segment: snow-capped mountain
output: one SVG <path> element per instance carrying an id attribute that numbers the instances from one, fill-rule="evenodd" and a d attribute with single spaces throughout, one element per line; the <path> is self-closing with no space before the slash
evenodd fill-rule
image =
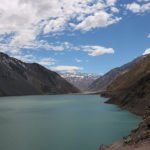
<path id="1" fill-rule="evenodd" d="M 65 73 L 59 73 L 60 75 L 72 84 L 81 90 L 86 90 L 92 82 L 96 80 L 96 79 L 100 77 L 101 76 L 93 73 L 89 73 L 73 72 L 67 72 Z"/>

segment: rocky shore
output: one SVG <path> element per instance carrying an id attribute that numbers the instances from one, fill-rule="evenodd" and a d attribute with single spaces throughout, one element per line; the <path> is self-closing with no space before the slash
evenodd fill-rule
<path id="1" fill-rule="evenodd" d="M 101 145 L 99 149 L 100 150 L 150 150 L 150 107 L 149 105 L 146 109 L 146 111 L 143 117 L 143 119 L 141 123 L 139 124 L 138 128 L 137 128 L 132 131 L 131 132 L 129 136 L 125 137 L 121 140 L 116 142 L 109 146 L 105 145 Z"/>

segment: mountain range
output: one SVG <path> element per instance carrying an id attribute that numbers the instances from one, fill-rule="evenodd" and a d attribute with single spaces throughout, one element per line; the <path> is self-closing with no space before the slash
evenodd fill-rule
<path id="1" fill-rule="evenodd" d="M 97 79 L 89 86 L 87 90 L 90 91 L 97 91 L 97 92 L 105 90 L 107 87 L 109 85 L 118 77 L 123 74 L 127 72 L 136 64 L 144 57 L 142 56 L 143 57 L 139 57 L 134 60 L 133 61 L 126 64 L 120 67 L 115 68 L 111 70 L 102 76 L 101 76 Z"/>
<path id="2" fill-rule="evenodd" d="M 146 142 L 150 146 L 150 99 L 150 54 L 144 55 L 137 58 L 131 62 L 124 65 L 120 67 L 113 69 L 104 75 L 99 77 L 93 74 L 73 73 L 64 73 L 60 75 L 57 73 L 47 69 L 40 65 L 36 63 L 25 63 L 21 61 L 11 57 L 3 53 L 0 53 L 0 96 L 10 96 L 31 95 L 54 94 L 59 94 L 78 93 L 87 88 L 88 91 L 94 92 L 99 94 L 110 99 L 105 103 L 115 104 L 122 108 L 130 111 L 139 115 L 143 116 L 143 120 L 140 124 L 138 128 L 132 131 L 131 134 L 116 144 L 112 144 L 111 146 L 102 146 L 99 150 L 136 150 L 136 147 L 141 146 L 139 150 L 143 150 L 143 146 Z M 78 86 L 81 90 L 77 89 Z"/>
<path id="3" fill-rule="evenodd" d="M 75 93 L 79 92 L 79 90 L 55 72 L 51 71 L 36 63 L 25 63 L 21 61 L 11 57 L 3 53 L 0 53 L 0 96 L 9 96 L 16 95 L 14 96 L 23 95 L 30 95 L 49 94 L 60 94 L 71 93 Z"/>
<path id="4" fill-rule="evenodd" d="M 108 103 L 115 104 L 124 109 L 126 109 L 130 111 L 139 115 L 143 116 L 143 120 L 136 129 L 133 130 L 130 135 L 119 141 L 109 146 L 101 146 L 100 149 L 101 150 L 148 150 L 150 146 L 150 54 L 149 54 L 139 57 L 134 64 L 135 60 L 131 63 L 130 64 L 134 63 L 130 69 L 113 80 L 105 89 L 105 91 L 101 92 L 101 95 L 109 98 L 109 100 L 105 103 Z"/>
<path id="5" fill-rule="evenodd" d="M 114 103 L 135 113 L 139 114 L 143 114 L 146 107 L 146 106 L 150 105 L 150 55 L 141 56 L 137 63 L 134 64 L 130 70 L 119 76 L 106 88 L 106 92 L 102 93 L 111 97 L 111 99 L 107 102 L 112 103 Z"/>
<path id="6" fill-rule="evenodd" d="M 88 73 L 76 72 L 68 72 L 64 73 L 61 73 L 59 74 L 69 82 L 75 86 L 82 91 L 88 90 L 87 89 L 96 79 L 100 77 L 100 75 L 92 73 Z"/>

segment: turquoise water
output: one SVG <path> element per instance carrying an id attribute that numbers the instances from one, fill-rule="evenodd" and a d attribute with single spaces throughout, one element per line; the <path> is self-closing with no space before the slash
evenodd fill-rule
<path id="1" fill-rule="evenodd" d="M 97 150 L 100 144 L 109 144 L 116 140 L 117 140 L 124 136 L 128 135 L 131 129 L 135 128 L 139 124 L 140 118 L 126 111 L 121 110 L 117 107 L 113 105 L 105 104 L 104 102 L 106 99 L 93 95 L 61 95 L 59 96 L 35 96 L 13 97 L 8 97 L 0 98 L 0 150 Z"/>

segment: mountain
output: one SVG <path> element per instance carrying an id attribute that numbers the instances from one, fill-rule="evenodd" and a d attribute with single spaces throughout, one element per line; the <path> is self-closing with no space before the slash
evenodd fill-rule
<path id="1" fill-rule="evenodd" d="M 111 70 L 96 80 L 88 87 L 89 92 L 90 91 L 102 91 L 106 89 L 108 85 L 109 85 L 118 77 L 123 74 L 127 72 L 136 64 L 143 58 L 141 57 L 139 57 L 137 58 L 131 62 L 126 64 L 122 66 Z"/>
<path id="2" fill-rule="evenodd" d="M 116 104 L 123 108 L 135 113 L 143 116 L 142 121 L 136 129 L 132 130 L 129 136 L 125 137 L 121 140 L 116 142 L 109 146 L 102 145 L 99 150 L 149 150 L 150 148 L 150 54 L 144 56 L 142 56 L 140 60 L 127 72 L 121 75 L 114 80 L 106 89 L 106 91 L 102 92 L 101 95 L 111 98 L 106 102 L 109 103 Z"/>
<path id="3" fill-rule="evenodd" d="M 106 95 L 110 95 L 111 97 L 111 99 L 107 102 L 117 104 L 122 107 L 132 111 L 138 114 L 142 114 L 144 113 L 144 109 L 150 104 L 150 55 L 144 55 L 133 68 L 127 72 L 121 75 L 108 86 L 106 90 Z"/>
<path id="4" fill-rule="evenodd" d="M 83 91 L 87 89 L 92 82 L 96 80 L 96 79 L 100 77 L 100 75 L 95 74 L 91 73 L 87 73 L 75 72 L 76 73 L 72 72 L 73 73 L 69 72 L 67 73 L 61 73 L 61 76 L 67 80 L 69 82 L 78 88 Z"/>
<path id="5" fill-rule="evenodd" d="M 25 63 L 21 61 L 11 57 L 3 53 L 0 53 L 0 96 L 4 96 L 21 95 L 28 95 L 47 94 L 55 94 L 74 93 L 79 92 L 79 90 L 69 83 L 59 75 L 56 73 L 47 69 L 40 65 L 35 63 Z"/>

